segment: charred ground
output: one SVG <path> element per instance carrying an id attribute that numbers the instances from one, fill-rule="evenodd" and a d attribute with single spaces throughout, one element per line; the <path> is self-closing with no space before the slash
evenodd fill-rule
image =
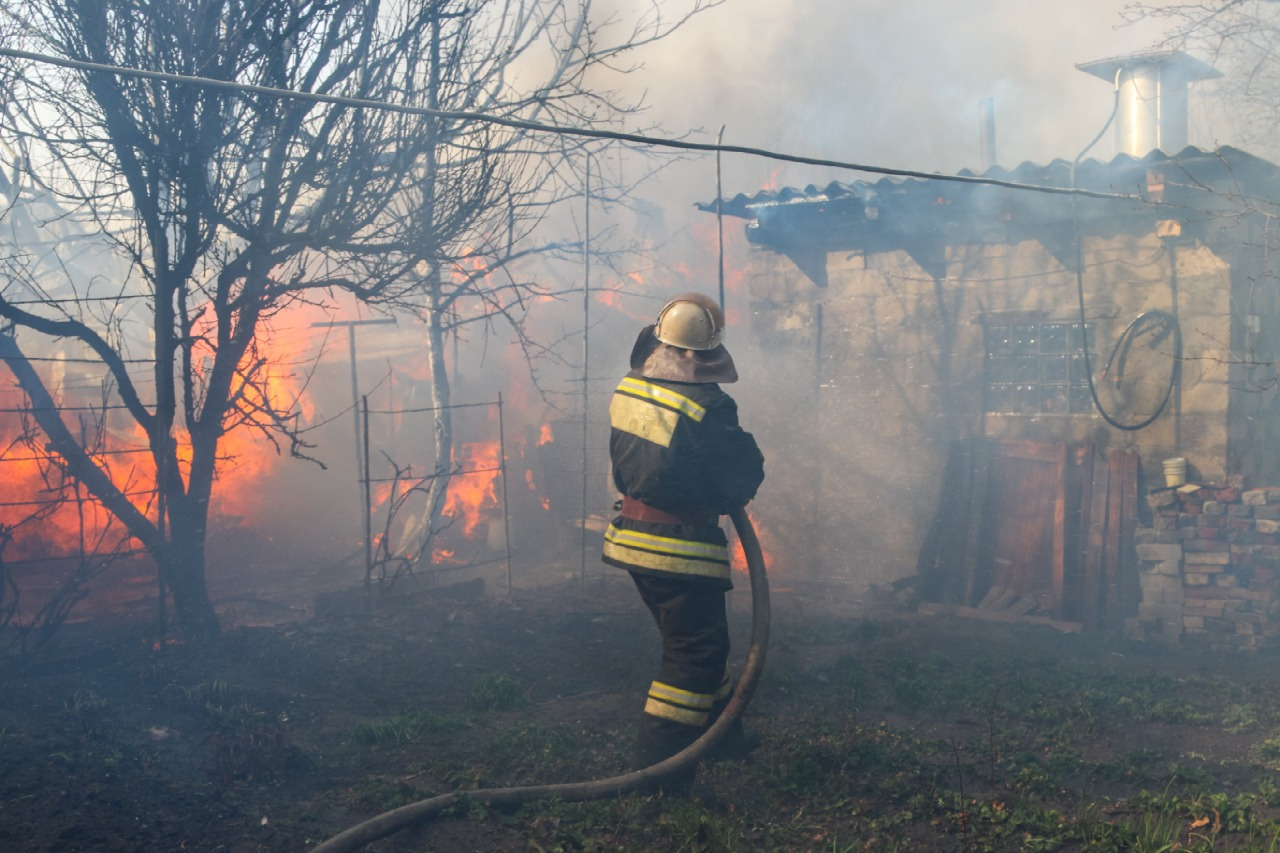
<path id="1" fill-rule="evenodd" d="M 1273 849 L 1280 817 L 1280 677 L 1274 652 L 1244 657 L 1151 646 L 1024 625 L 997 625 L 913 614 L 888 602 L 845 604 L 852 591 L 814 588 L 775 591 L 772 648 L 749 719 L 764 741 L 750 759 L 705 766 L 692 800 L 636 795 L 588 804 L 536 801 L 513 813 L 487 812 L 478 805 L 374 846 L 386 850 L 880 850 L 1167 849 Z M 627 583 L 608 577 L 502 596 L 421 594 L 373 615 L 309 617 L 272 626 L 232 627 L 212 646 L 156 648 L 136 625 L 68 625 L 58 647 L 4 669 L 0 686 L 0 847 L 13 850 L 302 850 L 362 819 L 418 798 L 453 789 L 594 779 L 624 770 L 638 708 L 658 651 L 656 633 Z M 750 603 L 746 591 L 733 593 L 736 650 L 745 650 Z"/>

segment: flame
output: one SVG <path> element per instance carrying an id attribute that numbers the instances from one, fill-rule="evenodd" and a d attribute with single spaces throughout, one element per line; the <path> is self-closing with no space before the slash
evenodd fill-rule
<path id="1" fill-rule="evenodd" d="M 629 318 L 642 323 L 652 322 L 652 318 L 637 312 L 627 307 L 625 298 L 628 293 L 643 292 L 646 288 L 646 282 L 644 276 L 638 271 L 631 271 L 624 274 L 624 280 L 610 284 L 593 291 L 595 299 L 600 304 Z"/>
<path id="2" fill-rule="evenodd" d="M 4 555 L 8 560 L 49 556 L 63 556 L 80 552 L 83 534 L 85 550 L 93 550 L 97 542 L 104 539 L 113 525 L 113 519 L 103 507 L 91 498 L 82 486 L 78 490 L 70 479 L 64 480 L 56 463 L 42 448 L 37 440 L 34 444 L 14 443 L 0 457 L 0 526 L 10 529 L 13 549 Z M 114 467 L 130 467 L 124 456 L 110 457 L 98 456 L 98 461 L 110 470 Z M 105 542 L 113 547 L 118 539 L 113 536 Z M 126 489 L 131 495 L 138 490 L 135 485 Z"/>
<path id="3" fill-rule="evenodd" d="M 227 414 L 219 447 L 209 516 L 240 523 L 261 513 L 268 499 L 262 487 L 276 471 L 281 456 L 249 423 L 244 412 L 264 409 L 293 414 L 301 424 L 314 418 L 314 405 L 304 386 L 305 369 L 314 361 L 317 331 L 308 328 L 319 307 L 303 306 L 290 312 L 291 324 L 264 324 L 255 347 L 246 353 L 238 369 L 240 408 Z M 63 480 L 53 455 L 43 449 L 43 436 L 23 441 L 23 422 L 16 414 L 0 414 L 0 526 L 18 526 L 9 559 L 78 554 L 83 548 L 91 552 L 116 545 L 116 537 L 105 537 L 112 529 L 124 531 L 105 508 L 80 488 L 80 501 L 70 480 L 60 491 Z M 136 421 L 125 421 L 112 412 L 97 436 L 92 412 L 86 420 L 90 455 L 140 512 L 155 517 L 157 476 L 146 433 Z M 74 433 L 87 430 L 74 424 L 75 408 L 101 403 L 97 378 L 82 377 L 78 383 L 67 383 L 67 364 L 55 361 L 45 374 L 45 381 L 56 391 L 65 421 Z M 190 473 L 192 450 L 189 434 L 175 428 L 178 464 L 184 478 Z M 192 377 L 198 386 L 204 382 L 213 354 L 197 344 Z M 0 410 L 22 409 L 25 397 L 16 390 L 0 391 Z M 195 341 L 216 340 L 208 319 L 192 331 Z"/>
<path id="4" fill-rule="evenodd" d="M 452 263 L 451 277 L 455 285 L 463 285 L 479 280 L 484 282 L 476 287 L 485 292 L 492 292 L 494 289 L 491 278 L 492 274 L 487 258 L 472 247 L 466 247 L 463 251 L 461 257 Z"/>
<path id="5" fill-rule="evenodd" d="M 442 512 L 445 516 L 462 519 L 464 536 L 471 538 L 479 526 L 498 505 L 494 487 L 500 472 L 500 443 L 491 442 L 463 443 L 459 449 L 458 460 L 461 465 L 461 472 L 450 479 Z"/>
<path id="6" fill-rule="evenodd" d="M 621 308 L 622 296 L 618 291 L 605 289 L 596 292 L 596 297 L 597 301 L 606 306 L 612 308 Z M 637 274 L 635 277 L 639 278 Z"/>
<path id="7" fill-rule="evenodd" d="M 526 484 L 530 491 L 534 492 L 543 510 L 546 511 L 551 511 L 551 502 L 549 496 L 537 494 L 539 490 L 535 481 L 535 477 L 532 469 L 525 468 L 525 478 Z M 551 427 L 548 423 L 541 426 L 539 442 L 538 440 L 537 446 L 542 446 L 548 444 L 554 440 Z"/>
<path id="8" fill-rule="evenodd" d="M 305 389 L 306 375 L 320 353 L 317 346 L 334 343 L 333 329 L 313 328 L 316 324 L 334 321 L 337 308 L 302 304 L 263 323 L 254 344 L 245 352 L 237 368 L 233 392 L 238 392 L 244 402 L 224 417 L 225 431 L 219 441 L 215 487 L 211 499 L 211 516 L 240 520 L 257 516 L 265 510 L 267 497 L 262 487 L 276 471 L 280 457 L 274 446 L 262 440 L 260 432 L 247 422 L 244 412 L 269 411 L 293 416 L 299 425 L 314 420 L 315 404 Z M 181 429 L 175 431 L 180 466 L 186 475 L 192 456 L 189 436 Z M 200 358 L 199 345 L 192 361 L 197 382 L 202 381 L 207 365 L 212 363 L 211 352 Z M 210 318 L 196 325 L 193 336 L 197 341 L 217 339 Z M 141 429 L 135 425 L 135 435 L 141 440 Z M 149 476 L 154 483 L 154 469 Z"/>
<path id="9" fill-rule="evenodd" d="M 769 176 L 764 183 L 761 191 L 773 191 L 778 189 L 780 177 L 784 167 L 780 165 L 772 170 Z"/>
<path id="10" fill-rule="evenodd" d="M 756 533 L 764 560 L 771 573 L 776 569 L 776 563 L 773 557 L 775 550 L 773 543 L 773 537 L 749 509 L 747 515 Z M 741 541 L 736 536 L 732 538 L 730 561 L 731 566 L 735 571 L 747 572 L 747 564 L 744 550 Z"/>

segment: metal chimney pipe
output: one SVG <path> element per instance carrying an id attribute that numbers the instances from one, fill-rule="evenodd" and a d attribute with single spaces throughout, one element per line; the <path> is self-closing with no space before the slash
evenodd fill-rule
<path id="1" fill-rule="evenodd" d="M 1167 50 L 1127 55 L 1076 65 L 1078 69 L 1112 83 L 1117 91 L 1116 142 L 1118 151 L 1139 158 L 1154 150 L 1176 153 L 1188 145 L 1188 87 L 1191 82 L 1222 76 L 1220 72 L 1207 64 L 1179 51 Z"/>
<path id="2" fill-rule="evenodd" d="M 979 127 L 981 159 L 981 168 L 984 173 L 996 165 L 996 153 L 994 104 L 993 99 L 988 97 L 979 100 Z"/>

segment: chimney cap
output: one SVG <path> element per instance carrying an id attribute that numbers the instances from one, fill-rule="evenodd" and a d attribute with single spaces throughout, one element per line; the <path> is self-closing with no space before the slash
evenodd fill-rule
<path id="1" fill-rule="evenodd" d="M 1118 71 L 1146 66 L 1162 65 L 1180 73 L 1189 81 L 1215 78 L 1223 76 L 1222 72 L 1204 62 L 1178 50 L 1168 49 L 1129 54 L 1077 64 L 1077 69 L 1109 82 L 1114 82 Z"/>

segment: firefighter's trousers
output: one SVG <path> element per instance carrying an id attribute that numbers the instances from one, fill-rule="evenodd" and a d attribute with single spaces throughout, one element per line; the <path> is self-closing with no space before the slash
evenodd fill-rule
<path id="1" fill-rule="evenodd" d="M 662 656 L 658 676 L 651 684 L 645 706 L 633 761 L 636 768 L 649 766 L 677 753 L 693 742 L 717 716 L 730 692 L 730 683 L 727 662 L 730 646 L 724 590 L 696 582 L 631 573 L 642 599 L 652 614 L 662 637 Z"/>

